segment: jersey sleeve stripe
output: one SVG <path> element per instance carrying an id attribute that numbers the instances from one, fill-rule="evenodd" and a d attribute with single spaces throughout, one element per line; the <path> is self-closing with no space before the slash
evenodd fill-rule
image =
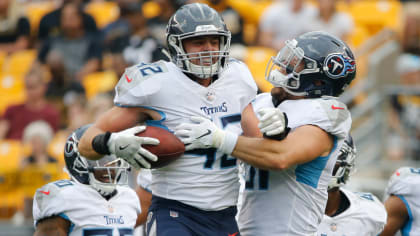
<path id="1" fill-rule="evenodd" d="M 402 228 L 401 230 L 402 236 L 409 236 L 410 234 L 411 229 L 412 225 L 413 218 L 411 209 L 407 201 L 404 197 L 405 196 L 399 195 L 395 195 L 403 201 L 406 207 L 409 217 L 409 218 Z"/>

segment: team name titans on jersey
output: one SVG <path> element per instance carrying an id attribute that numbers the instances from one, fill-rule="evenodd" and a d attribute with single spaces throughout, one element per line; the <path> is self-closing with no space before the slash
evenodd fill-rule
<path id="1" fill-rule="evenodd" d="M 227 110 L 226 102 L 223 102 L 221 105 L 213 107 L 208 107 L 206 106 L 199 108 L 207 115 L 213 114 L 219 112 L 227 112 L 228 108 Z"/>
<path id="2" fill-rule="evenodd" d="M 123 216 L 104 216 L 107 225 L 114 224 L 124 224 Z"/>

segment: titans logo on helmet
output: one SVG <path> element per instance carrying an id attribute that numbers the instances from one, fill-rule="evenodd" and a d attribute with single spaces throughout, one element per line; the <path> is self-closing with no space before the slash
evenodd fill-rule
<path id="1" fill-rule="evenodd" d="M 350 58 L 345 56 L 341 54 L 332 54 L 325 58 L 324 69 L 325 73 L 331 78 L 335 79 L 339 78 L 344 77 L 349 73 L 353 72 L 355 69 L 355 61 Z"/>

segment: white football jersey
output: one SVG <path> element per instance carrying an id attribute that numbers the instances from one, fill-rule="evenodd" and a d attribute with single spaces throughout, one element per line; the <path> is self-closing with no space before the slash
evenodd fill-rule
<path id="1" fill-rule="evenodd" d="M 128 107 L 143 107 L 154 110 L 160 113 L 162 120 L 148 121 L 149 125 L 159 125 L 165 127 L 171 131 L 181 123 L 192 123 L 190 117 L 199 116 L 211 119 L 218 127 L 228 130 L 236 123 L 240 122 L 242 110 L 255 98 L 257 91 L 257 86 L 245 64 L 236 60 L 231 60 L 228 66 L 210 86 L 204 87 L 190 79 L 174 63 L 162 61 L 151 64 L 142 63 L 128 68 L 116 87 L 116 95 L 114 102 L 117 106 Z M 176 200 L 203 210 L 221 210 L 237 204 L 239 186 L 236 159 L 212 149 L 200 149 L 185 153 L 181 158 L 162 168 L 152 170 L 152 184 L 151 189 L 154 195 L 168 199 Z"/>
<path id="2" fill-rule="evenodd" d="M 45 185 L 37 190 L 34 197 L 33 206 L 33 215 L 36 227 L 37 221 L 53 216 L 59 216 L 71 222 L 69 236 L 98 235 L 110 235 L 115 236 L 132 235 L 138 214 L 141 212 L 140 203 L 135 191 L 128 187 L 122 186 L 117 186 L 117 194 L 108 200 L 104 198 L 95 190 L 87 185 L 81 184 L 68 180 L 59 180 Z"/>
<path id="3" fill-rule="evenodd" d="M 314 99 L 286 100 L 277 107 L 288 115 L 288 125 L 292 130 L 304 125 L 316 125 L 334 137 L 334 146 L 330 154 L 326 156 L 321 156 L 309 162 L 295 166 L 283 171 L 271 171 L 261 170 L 250 166 L 246 167 L 246 183 L 241 210 L 239 217 L 239 224 L 241 235 L 280 235 L 284 236 L 311 235 L 315 234 L 324 214 L 328 195 L 327 188 L 338 153 L 345 138 L 349 133 L 351 125 L 351 118 L 346 106 L 334 98 L 318 98 Z M 264 107 L 273 107 L 270 93 L 265 93 L 259 95 L 253 103 L 254 112 Z"/>
<path id="4" fill-rule="evenodd" d="M 407 221 L 401 230 L 402 235 L 411 235 L 420 235 L 420 172 L 420 168 L 402 167 L 395 171 L 395 172 L 391 177 L 389 181 L 388 185 L 385 191 L 386 196 L 385 199 L 387 199 L 390 195 L 394 195 L 400 198 L 404 203 L 406 207 L 409 217 Z"/>
<path id="5" fill-rule="evenodd" d="M 375 196 L 370 193 L 351 192 L 340 187 L 340 191 L 348 198 L 350 205 L 348 209 L 333 217 L 325 215 L 318 229 L 318 236 L 375 236 L 382 232 L 387 219 L 387 214 L 384 206 Z"/>
<path id="6" fill-rule="evenodd" d="M 149 192 L 151 192 L 151 188 L 152 178 L 151 170 L 149 169 L 142 169 L 138 172 L 137 179 L 137 185 Z"/>

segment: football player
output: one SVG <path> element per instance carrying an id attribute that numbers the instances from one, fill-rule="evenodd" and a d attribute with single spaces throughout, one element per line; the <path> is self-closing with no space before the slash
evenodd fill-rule
<path id="1" fill-rule="evenodd" d="M 420 235 L 420 187 L 420 168 L 405 167 L 401 167 L 392 175 L 385 191 L 386 196 L 385 205 L 388 214 L 388 218 L 384 230 L 380 235 L 383 236 L 388 236 L 395 235 L 399 230 L 403 236 Z"/>
<path id="2" fill-rule="evenodd" d="M 333 171 L 333 176 L 328 186 L 328 199 L 323 219 L 318 229 L 318 236 L 358 236 L 362 235 L 369 236 L 375 236 L 382 232 L 385 224 L 387 215 L 384 206 L 375 196 L 369 193 L 352 192 L 339 187 L 345 185 L 354 170 L 354 164 L 356 157 L 356 150 L 351 136 L 348 136 L 342 146 Z"/>
<path id="3" fill-rule="evenodd" d="M 243 112 L 241 122 L 244 135 L 238 137 L 216 126 L 208 119 L 192 117 L 190 123 L 184 123 L 177 127 L 175 133 L 186 145 L 187 150 L 206 147 L 216 148 L 227 155 L 231 155 L 250 164 L 246 171 L 246 185 L 239 220 L 241 235 L 315 235 L 323 216 L 328 196 L 327 187 L 341 146 L 351 127 L 351 117 L 346 105 L 336 99 L 355 77 L 356 69 L 354 57 L 350 49 L 342 40 L 323 32 L 309 32 L 287 42 L 284 48 L 268 63 L 266 78 L 274 87 L 271 92 L 258 95 L 255 101 Z"/>
<path id="4" fill-rule="evenodd" d="M 176 11 L 169 21 L 167 28 L 167 45 L 171 62 L 160 61 L 150 64 L 140 63 L 127 69 L 116 86 L 115 106 L 96 121 L 94 125 L 86 131 L 79 145 L 79 149 L 84 156 L 94 160 L 105 154 L 111 153 L 127 161 L 135 168 L 151 168 L 150 162 L 157 161 L 157 156 L 142 148 L 143 144 L 158 144 L 159 140 L 148 137 L 139 137 L 134 135 L 144 130 L 146 126 L 135 126 L 142 122 L 158 124 L 172 131 L 180 123 L 189 121 L 192 116 L 213 120 L 221 130 L 228 130 L 236 123 L 240 122 L 242 110 L 256 97 L 257 87 L 247 66 L 242 62 L 229 58 L 229 52 L 231 36 L 223 20 L 215 10 L 204 4 L 195 3 L 185 5 Z M 236 160 L 217 149 L 198 149 L 188 151 L 181 157 L 164 168 L 152 169 L 152 202 L 149 211 L 148 235 L 221 235 L 234 234 L 239 231 L 235 219 L 239 185 Z M 227 149 L 234 147 L 227 145 Z"/>
<path id="5" fill-rule="evenodd" d="M 64 156 L 67 170 L 71 178 L 70 180 L 60 180 L 45 185 L 37 190 L 34 197 L 33 214 L 36 230 L 35 235 L 43 236 L 48 235 L 132 235 L 136 222 L 137 217 L 141 210 L 139 201 L 134 190 L 121 184 L 127 183 L 127 171 L 129 167 L 128 163 L 112 155 L 108 155 L 99 160 L 94 161 L 88 160 L 79 154 L 77 146 L 80 138 L 89 126 L 83 126 L 71 134 L 68 138 L 65 145 Z"/>

